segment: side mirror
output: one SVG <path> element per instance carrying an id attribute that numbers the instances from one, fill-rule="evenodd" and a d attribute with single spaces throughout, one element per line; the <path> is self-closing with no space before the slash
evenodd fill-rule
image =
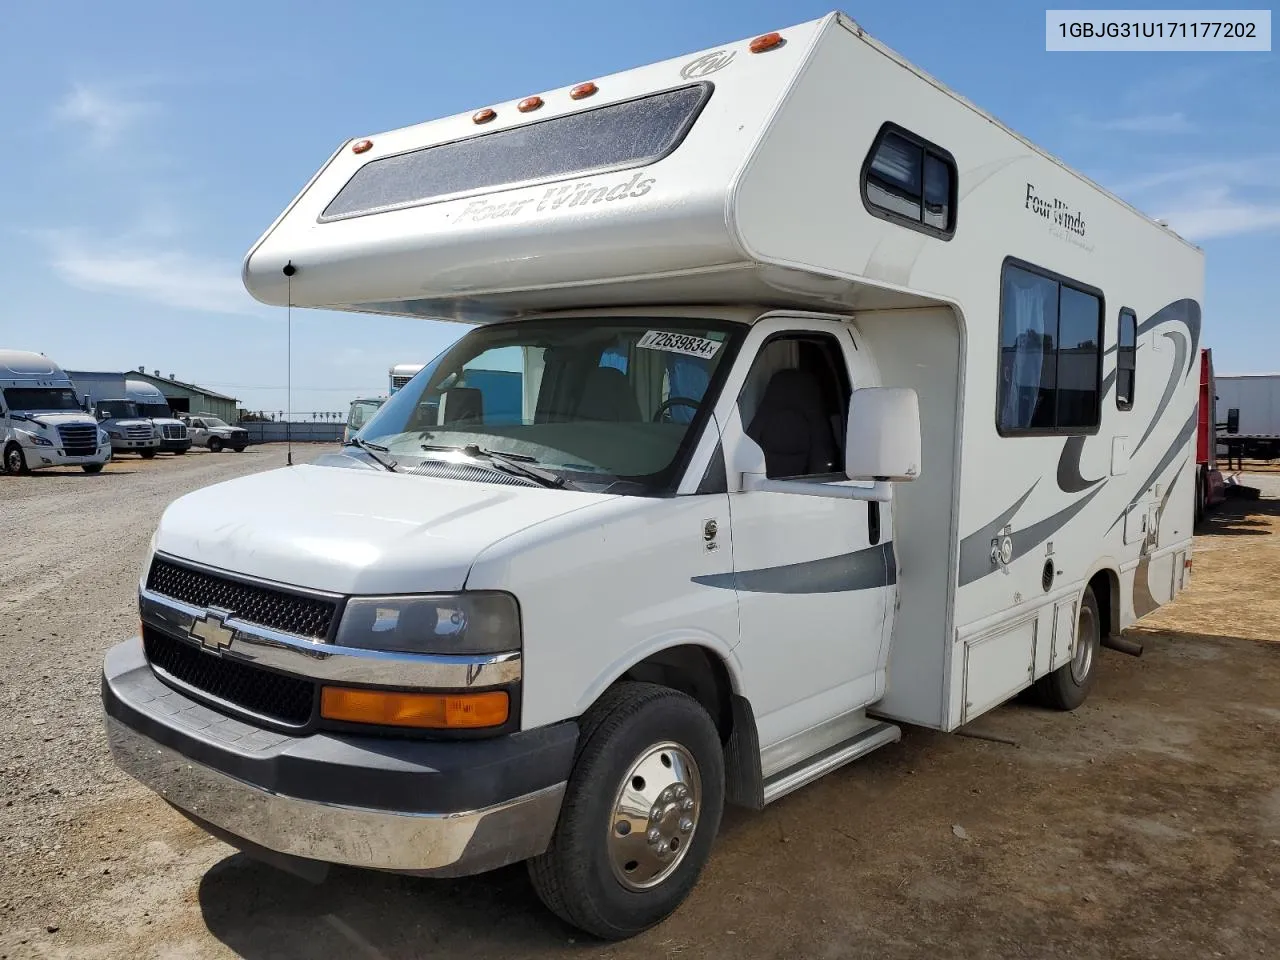
<path id="1" fill-rule="evenodd" d="M 851 395 L 846 440 L 846 475 L 853 480 L 910 481 L 919 477 L 921 466 L 921 428 L 918 397 L 913 389 L 876 387 L 857 389 Z"/>

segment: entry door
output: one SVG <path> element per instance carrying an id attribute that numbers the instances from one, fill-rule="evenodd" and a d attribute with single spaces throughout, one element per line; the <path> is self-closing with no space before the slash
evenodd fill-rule
<path id="1" fill-rule="evenodd" d="M 888 504 L 873 507 L 867 501 L 822 498 L 783 493 L 751 491 L 730 494 L 734 575 L 740 610 L 740 657 L 767 762 L 769 746 L 794 736 L 802 755 L 806 730 L 820 740 L 832 732 L 831 718 L 856 710 L 878 697 L 882 688 L 882 648 L 893 573 Z M 735 448 L 734 431 L 744 432 L 763 447 L 770 476 L 844 484 L 844 448 L 849 396 L 859 370 L 851 330 L 837 321 L 784 319 L 761 321 L 744 347 L 755 354 L 734 406 L 723 407 L 726 452 Z"/>

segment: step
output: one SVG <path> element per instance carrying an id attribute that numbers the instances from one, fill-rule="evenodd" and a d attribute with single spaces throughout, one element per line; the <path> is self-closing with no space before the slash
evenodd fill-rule
<path id="1" fill-rule="evenodd" d="M 824 775 L 869 753 L 880 747 L 899 740 L 901 736 L 901 729 L 893 723 L 877 722 L 846 741 L 839 743 L 776 774 L 765 781 L 763 792 L 766 805 L 810 783 Z"/>

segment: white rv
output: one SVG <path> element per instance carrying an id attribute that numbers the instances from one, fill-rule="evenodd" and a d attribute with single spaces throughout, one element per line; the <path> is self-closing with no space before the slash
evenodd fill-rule
<path id="1" fill-rule="evenodd" d="M 0 349 L 0 472 L 19 474 L 35 469 L 55 466 L 78 465 L 87 473 L 98 473 L 112 457 L 111 441 L 92 416 L 86 412 L 70 378 L 58 365 L 40 353 Z"/>
<path id="2" fill-rule="evenodd" d="M 950 732 L 1030 686 L 1052 708 L 1078 706 L 1100 670 L 1099 646 L 1136 647 L 1119 633 L 1189 582 L 1203 257 L 1195 247 L 1050 157 L 835 14 L 769 35 L 343 144 L 246 256 L 243 280 L 259 301 L 318 308 L 463 320 L 475 326 L 383 405 L 342 455 L 211 486 L 177 500 L 162 517 L 140 586 L 142 634 L 107 655 L 103 696 L 117 762 L 211 832 L 275 862 L 318 872 L 331 861 L 427 875 L 469 874 L 527 858 L 535 888 L 554 912 L 600 937 L 623 938 L 662 920 L 687 896 L 709 855 L 725 802 L 757 809 L 899 736 L 901 722 Z"/>

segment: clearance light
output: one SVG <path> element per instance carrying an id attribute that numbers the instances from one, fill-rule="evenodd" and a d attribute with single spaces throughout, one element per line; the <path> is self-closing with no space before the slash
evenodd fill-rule
<path id="1" fill-rule="evenodd" d="M 783 44 L 783 38 L 778 32 L 772 32 L 767 34 L 760 36 L 751 41 L 749 47 L 750 53 L 759 53 L 769 51 Z"/>
<path id="2" fill-rule="evenodd" d="M 362 154 L 372 148 L 373 142 L 368 139 L 363 139 L 353 144 L 352 148 L 352 152 L 356 154 Z"/>
<path id="3" fill-rule="evenodd" d="M 517 108 L 520 112 L 525 113 L 533 111 L 541 107 L 544 101 L 541 97 L 536 95 L 526 98 L 518 103 Z"/>
<path id="4" fill-rule="evenodd" d="M 336 687 L 323 687 L 321 698 L 321 716 L 326 719 L 366 724 L 433 729 L 470 729 L 499 726 L 507 721 L 509 714 L 508 693 L 501 691 L 465 694 L 429 694 Z"/>
<path id="5" fill-rule="evenodd" d="M 496 111 L 491 108 L 484 108 L 474 113 L 472 118 L 474 123 L 479 124 L 490 122 L 497 116 Z"/>
<path id="6" fill-rule="evenodd" d="M 570 90 L 569 95 L 572 100 L 579 100 L 588 97 L 596 93 L 598 89 L 597 85 L 593 82 L 588 81 L 577 85 Z"/>

